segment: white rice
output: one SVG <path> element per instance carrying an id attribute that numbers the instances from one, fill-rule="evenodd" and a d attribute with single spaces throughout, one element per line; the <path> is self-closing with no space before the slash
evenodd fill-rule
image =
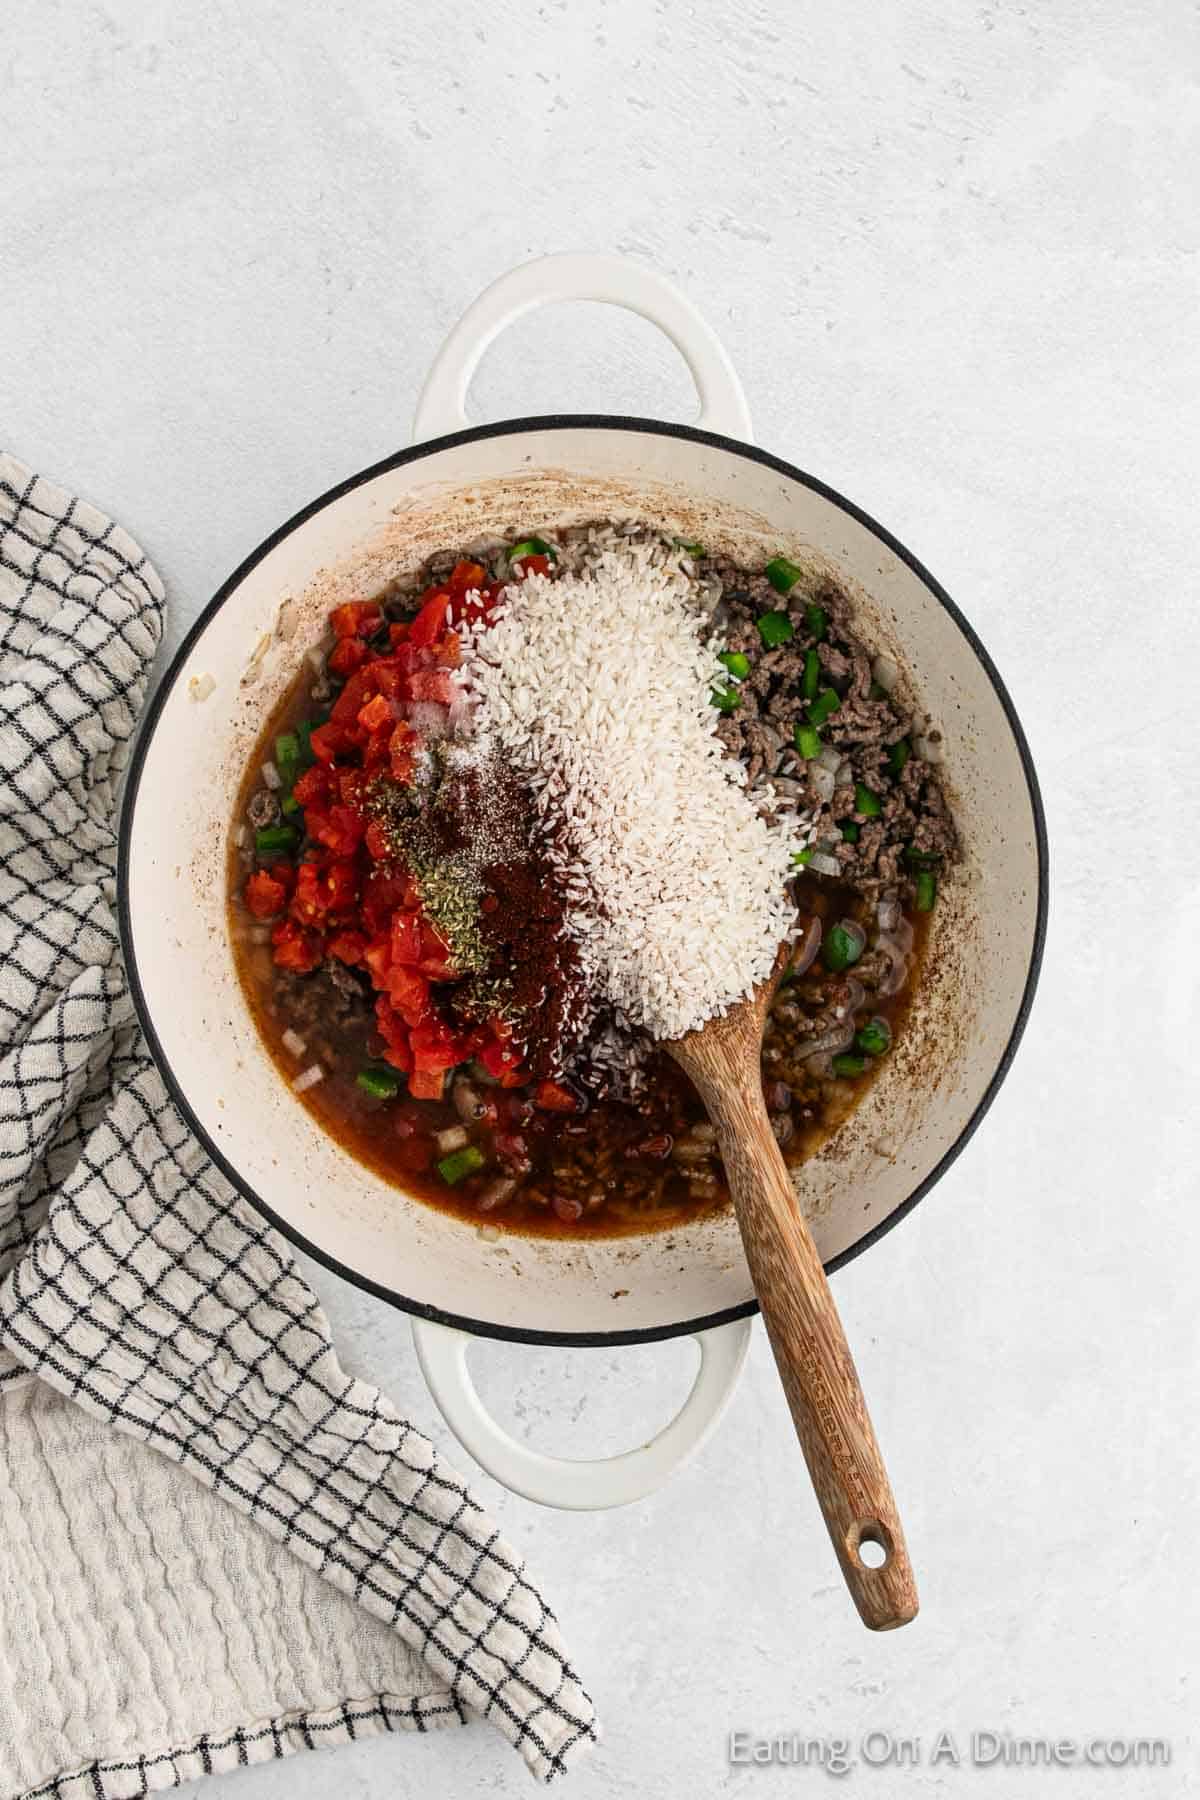
<path id="1" fill-rule="evenodd" d="M 703 597 L 671 545 L 607 529 L 595 533 L 558 579 L 536 576 L 511 584 L 491 625 L 462 629 L 463 662 L 457 678 L 477 702 L 476 730 L 503 750 L 528 781 L 548 837 L 557 844 L 570 924 L 597 994 L 657 1039 L 674 1039 L 721 1013 L 767 975 L 795 916 L 784 892 L 792 853 L 805 842 L 809 821 L 785 810 L 769 824 L 745 790 L 745 770 L 721 745 L 710 691 L 727 680 L 714 646 L 706 646 Z"/>

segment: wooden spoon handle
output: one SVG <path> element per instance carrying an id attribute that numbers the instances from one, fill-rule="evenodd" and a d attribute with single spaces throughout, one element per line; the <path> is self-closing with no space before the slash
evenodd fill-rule
<path id="1" fill-rule="evenodd" d="M 718 1134 L 748 1262 L 790 1411 L 844 1578 L 866 1626 L 880 1631 L 907 1624 L 918 1612 L 918 1598 L 897 1509 L 856 1370 L 827 1279 L 768 1119 L 755 1066 L 748 1077 L 731 1057 L 719 1071 L 706 1071 L 689 1058 L 689 1070 L 700 1089 Z M 875 1568 L 862 1561 L 862 1545 L 877 1546 L 884 1560 Z"/>

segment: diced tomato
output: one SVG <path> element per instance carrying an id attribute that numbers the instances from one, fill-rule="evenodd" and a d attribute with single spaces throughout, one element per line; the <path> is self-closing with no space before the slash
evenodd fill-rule
<path id="1" fill-rule="evenodd" d="M 522 580 L 531 575 L 547 575 L 550 571 L 550 559 L 544 554 L 531 554 L 519 560 L 513 567 L 514 578 Z"/>
<path id="2" fill-rule="evenodd" d="M 381 693 L 377 693 L 360 710 L 356 718 L 359 727 L 372 733 L 392 720 L 392 702 Z"/>
<path id="3" fill-rule="evenodd" d="M 355 809 L 361 809 L 364 800 L 367 783 L 363 773 L 359 768 L 338 768 L 334 773 L 337 787 L 337 797 L 343 805 Z"/>
<path id="4" fill-rule="evenodd" d="M 457 966 L 449 956 L 423 956 L 417 966 L 422 974 L 432 982 L 444 982 L 452 980 L 457 973 Z"/>
<path id="5" fill-rule="evenodd" d="M 315 924 L 323 920 L 326 910 L 322 888 L 321 870 L 315 862 L 305 862 L 299 866 L 296 888 L 291 904 L 292 917 L 304 924 Z"/>
<path id="6" fill-rule="evenodd" d="M 310 973 L 323 959 L 323 941 L 320 933 L 306 929 L 290 918 L 279 922 L 272 931 L 273 960 L 277 966 L 300 973 Z"/>
<path id="7" fill-rule="evenodd" d="M 394 966 L 388 969 L 386 976 L 387 993 L 395 1009 L 409 1026 L 417 1026 L 430 1016 L 430 1004 L 429 985 L 428 979 L 414 969 Z"/>
<path id="8" fill-rule="evenodd" d="M 367 659 L 370 653 L 368 647 L 359 637 L 342 637 L 328 656 L 328 667 L 331 672 L 344 679 L 354 673 Z"/>
<path id="9" fill-rule="evenodd" d="M 434 702 L 448 707 L 454 697 L 455 685 L 450 675 L 442 670 L 416 671 L 408 678 L 412 700 L 419 702 Z"/>
<path id="10" fill-rule="evenodd" d="M 422 959 L 448 960 L 451 954 L 448 945 L 436 927 L 423 917 L 420 921 L 420 935 L 421 955 Z"/>
<path id="11" fill-rule="evenodd" d="M 410 625 L 409 642 L 415 646 L 429 646 L 444 634 L 451 596 L 441 590 L 434 590 Z"/>
<path id="12" fill-rule="evenodd" d="M 578 1103 L 574 1094 L 567 1088 L 558 1083 L 548 1080 L 543 1080 L 536 1087 L 534 1097 L 535 1103 L 541 1110 L 566 1113 L 572 1113 L 578 1110 Z"/>
<path id="13" fill-rule="evenodd" d="M 377 938 L 368 943 L 364 953 L 364 961 L 377 988 L 384 987 L 390 962 L 390 944 L 388 938 Z"/>
<path id="14" fill-rule="evenodd" d="M 408 1030 L 392 1006 L 387 994 L 378 994 L 375 1003 L 375 1015 L 380 1034 L 387 1045 L 408 1044 Z M 369 949 L 367 955 L 369 962 L 372 953 Z"/>
<path id="15" fill-rule="evenodd" d="M 352 601 L 334 608 L 330 614 L 330 625 L 336 637 L 340 639 L 372 636 L 382 622 L 382 613 L 374 601 Z"/>
<path id="16" fill-rule="evenodd" d="M 390 642 L 393 648 L 402 643 L 407 639 L 409 632 L 409 626 L 407 622 L 391 623 L 388 629 Z"/>
<path id="17" fill-rule="evenodd" d="M 347 728 L 357 721 L 358 713 L 377 690 L 374 661 L 367 663 L 352 674 L 334 704 L 331 713 L 331 722 Z"/>
<path id="18" fill-rule="evenodd" d="M 411 1073 L 413 1066 L 412 1052 L 406 1040 L 398 1038 L 384 1046 L 383 1057 L 389 1064 L 407 1075 Z"/>
<path id="19" fill-rule="evenodd" d="M 277 863 L 269 869 L 258 870 L 249 877 L 243 891 L 243 897 L 248 910 L 255 919 L 266 920 L 281 912 L 287 900 L 290 883 L 282 877 L 284 868 L 291 874 L 290 865 Z"/>
<path id="20" fill-rule="evenodd" d="M 415 1068 L 449 1068 L 457 1065 L 463 1058 L 461 1042 L 440 1020 L 431 1015 L 423 1022 L 414 1026 L 411 1037 Z"/>
<path id="21" fill-rule="evenodd" d="M 376 861 L 386 860 L 390 854 L 390 849 L 386 835 L 378 822 L 373 820 L 368 823 L 364 839 L 365 846 L 369 855 Z"/>
<path id="22" fill-rule="evenodd" d="M 368 739 L 363 752 L 363 773 L 369 776 L 389 766 L 389 745 L 391 733 L 390 728 L 385 726 L 382 730 L 376 731 Z"/>
<path id="23" fill-rule="evenodd" d="M 333 861 L 325 872 L 325 884 L 329 899 L 329 911 L 334 914 L 345 914 L 357 904 L 360 887 L 360 871 L 356 862 L 348 858 Z"/>
<path id="24" fill-rule="evenodd" d="M 414 1068 L 409 1080 L 409 1091 L 413 1098 L 435 1100 L 440 1100 L 443 1096 L 445 1084 L 445 1070 Z M 421 1140 L 408 1140 L 415 1144 Z M 432 1161 L 432 1151 L 428 1158 Z M 424 1166 L 429 1166 L 427 1161 Z"/>
<path id="25" fill-rule="evenodd" d="M 389 1063 L 407 1074 L 412 1070 L 413 1062 L 408 1028 L 393 1008 L 386 995 L 378 995 L 376 1002 L 376 1018 L 380 1033 L 384 1041 L 383 1056 Z"/>
<path id="26" fill-rule="evenodd" d="M 390 699 L 402 699 L 408 697 L 404 684 L 405 672 L 394 657 L 376 659 L 372 665 L 375 685 L 378 693 L 386 696 Z"/>
<path id="27" fill-rule="evenodd" d="M 452 595 L 457 595 L 481 587 L 486 582 L 486 572 L 483 566 L 472 560 L 461 560 L 456 563 L 446 584 Z"/>
<path id="28" fill-rule="evenodd" d="M 311 732 L 310 742 L 313 753 L 320 763 L 330 764 L 339 755 L 345 754 L 356 748 L 354 738 L 339 721 L 331 720 Z M 346 691 L 356 677 L 352 677 Z"/>
<path id="29" fill-rule="evenodd" d="M 292 917 L 304 924 L 324 923 L 331 915 L 347 914 L 356 903 L 359 889 L 359 872 L 355 862 L 342 858 L 325 866 L 312 861 L 301 863 L 298 872 L 296 889 L 291 906 Z"/>
<path id="30" fill-rule="evenodd" d="M 396 907 L 404 904 L 408 885 L 407 876 L 376 869 L 369 876 L 365 884 L 361 909 L 365 925 L 371 934 L 382 937 L 389 929 L 392 914 Z"/>
<path id="31" fill-rule="evenodd" d="M 367 946 L 367 940 L 364 934 L 356 930 L 344 929 L 333 934 L 326 947 L 327 954 L 344 963 L 357 965 L 363 962 Z"/>
<path id="32" fill-rule="evenodd" d="M 479 1059 L 490 1075 L 499 1080 L 517 1068 L 521 1061 L 520 1055 L 507 1044 L 496 1041 L 485 1046 L 479 1051 Z"/>
<path id="33" fill-rule="evenodd" d="M 302 807 L 324 804 L 332 795 L 334 774 L 325 764 L 317 763 L 300 775 L 293 786 L 293 794 Z"/>
<path id="34" fill-rule="evenodd" d="M 352 808 L 335 803 L 327 812 L 321 809 L 307 809 L 306 823 L 310 833 L 317 841 L 337 855 L 344 857 L 352 855 L 362 841 L 366 831 L 366 821 Z"/>
<path id="35" fill-rule="evenodd" d="M 411 912 L 398 911 L 393 915 L 391 931 L 391 959 L 394 964 L 402 966 L 414 966 L 420 963 L 422 934 L 421 923 L 417 915 Z"/>
<path id="36" fill-rule="evenodd" d="M 451 950 L 436 930 L 423 919 L 420 925 L 420 942 L 418 960 L 421 971 L 433 981 L 444 981 L 452 978 L 456 971 L 456 967 Z"/>
<path id="37" fill-rule="evenodd" d="M 434 652 L 438 665 L 446 667 L 457 667 L 461 661 L 461 645 L 458 633 L 454 631 L 448 631 L 445 635 L 434 647 Z"/>
<path id="38" fill-rule="evenodd" d="M 389 741 L 390 772 L 395 780 L 407 784 L 411 779 L 415 764 L 415 754 L 418 743 L 417 735 L 405 721 L 396 724 Z"/>

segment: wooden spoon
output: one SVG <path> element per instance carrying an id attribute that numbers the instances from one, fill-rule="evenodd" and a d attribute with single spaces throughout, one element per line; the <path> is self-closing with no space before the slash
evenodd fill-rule
<path id="1" fill-rule="evenodd" d="M 762 1037 L 767 1011 L 789 953 L 783 951 L 771 978 L 722 1016 L 666 1047 L 699 1091 L 717 1133 L 749 1268 L 798 1437 L 846 1583 L 865 1624 L 875 1630 L 893 1629 L 912 1620 L 918 1611 L 916 1586 L 892 1492 L 833 1296 L 771 1126 L 762 1093 L 760 1066 Z M 863 1562 L 862 1545 L 874 1545 L 879 1567 Z"/>

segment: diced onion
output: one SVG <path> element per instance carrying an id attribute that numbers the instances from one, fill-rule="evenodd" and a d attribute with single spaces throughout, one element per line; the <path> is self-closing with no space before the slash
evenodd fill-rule
<path id="1" fill-rule="evenodd" d="M 809 779 L 812 791 L 820 802 L 826 803 L 832 800 L 836 789 L 836 776 L 834 771 L 818 763 L 810 768 Z"/>
<path id="2" fill-rule="evenodd" d="M 882 654 L 876 656 L 872 664 L 872 676 L 876 683 L 890 696 L 899 680 L 899 670 L 897 664 L 890 658 Z"/>
<path id="3" fill-rule="evenodd" d="M 477 1209 L 482 1212 L 492 1211 L 506 1203 L 517 1191 L 519 1184 L 515 1178 L 507 1177 L 498 1177 L 490 1182 L 476 1201 Z M 493 1235 L 499 1235 L 495 1227 L 491 1227 Z M 483 1227 L 483 1235 L 487 1235 L 488 1227 Z"/>
<path id="4" fill-rule="evenodd" d="M 798 978 L 808 971 L 815 959 L 822 939 L 822 922 L 820 916 L 814 915 L 808 918 L 802 935 L 798 941 L 787 972 L 789 977 L 793 979 Z"/>
<path id="5" fill-rule="evenodd" d="M 188 689 L 191 699 L 196 702 L 204 702 L 214 690 L 216 685 L 215 680 L 209 672 L 197 677 L 193 677 L 189 680 Z"/>
<path id="6" fill-rule="evenodd" d="M 249 941 L 256 945 L 264 945 L 271 939 L 271 927 L 266 924 L 256 924 L 249 927 L 248 933 Z"/>
<path id="7" fill-rule="evenodd" d="M 910 960 L 893 933 L 881 932 L 878 937 L 876 946 L 888 959 L 889 967 L 877 984 L 877 995 L 882 998 L 890 997 L 901 990 L 907 978 Z"/>
<path id="8" fill-rule="evenodd" d="M 278 769 L 273 761 L 266 761 L 261 768 L 261 776 L 266 787 L 272 791 L 278 791 L 282 786 L 282 778 Z"/>
<path id="9" fill-rule="evenodd" d="M 881 930 L 887 932 L 893 931 L 900 920 L 900 906 L 893 898 L 879 901 L 877 908 L 877 920 Z"/>
<path id="10" fill-rule="evenodd" d="M 937 764 L 942 762 L 943 756 L 941 744 L 926 736 L 917 736 L 912 740 L 913 750 L 918 758 L 930 764 Z"/>
<path id="11" fill-rule="evenodd" d="M 306 1043 L 293 1028 L 289 1028 L 281 1034 L 281 1041 L 284 1047 L 293 1057 L 300 1059 L 306 1052 Z"/>
<path id="12" fill-rule="evenodd" d="M 811 871 L 826 876 L 835 877 L 840 874 L 840 865 L 836 857 L 830 856 L 820 852 L 814 852 L 810 857 L 806 866 Z"/>
<path id="13" fill-rule="evenodd" d="M 235 847 L 242 848 L 246 845 L 249 833 L 247 825 L 243 822 L 238 824 L 233 834 Z"/>
<path id="14" fill-rule="evenodd" d="M 841 766 L 843 759 L 842 753 L 829 745 L 821 750 L 816 760 L 819 766 L 836 774 Z"/>
<path id="15" fill-rule="evenodd" d="M 325 1069 L 320 1063 L 312 1065 L 296 1078 L 293 1083 L 294 1091 L 299 1094 L 304 1092 L 316 1085 L 324 1079 Z"/>
<path id="16" fill-rule="evenodd" d="M 466 1146 L 469 1140 L 468 1132 L 461 1125 L 443 1130 L 436 1135 L 436 1142 L 439 1154 L 443 1156 L 447 1155 Z"/>
<path id="17" fill-rule="evenodd" d="M 801 1042 L 794 1053 L 799 1061 L 821 1054 L 837 1054 L 847 1049 L 853 1040 L 856 1028 L 853 1016 L 827 1028 L 825 1032 L 806 1043 Z"/>

